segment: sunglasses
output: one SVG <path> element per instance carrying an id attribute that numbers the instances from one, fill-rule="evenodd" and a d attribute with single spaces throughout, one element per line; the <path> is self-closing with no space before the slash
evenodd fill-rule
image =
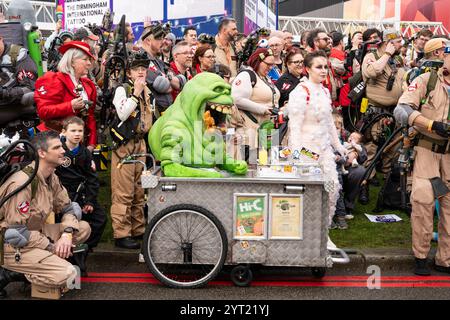
<path id="1" fill-rule="evenodd" d="M 298 60 L 294 61 L 290 61 L 288 62 L 296 65 L 302 65 L 304 62 L 304 60 Z"/>

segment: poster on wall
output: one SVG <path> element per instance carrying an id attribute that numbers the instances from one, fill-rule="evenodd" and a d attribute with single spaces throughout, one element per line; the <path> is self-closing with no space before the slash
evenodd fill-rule
<path id="1" fill-rule="evenodd" d="M 233 210 L 234 214 L 233 221 L 233 231 L 234 239 L 255 240 L 262 239 L 266 239 L 267 194 L 252 194 L 236 193 L 234 196 L 234 203 Z"/>
<path id="2" fill-rule="evenodd" d="M 303 195 L 297 194 L 269 194 L 269 214 L 270 218 L 269 227 L 269 239 L 297 239 L 295 240 L 303 239 Z"/>
<path id="3" fill-rule="evenodd" d="M 244 33 L 248 34 L 257 29 L 257 28 L 261 28 L 276 29 L 278 21 L 278 0 L 245 0 L 244 9 Z"/>

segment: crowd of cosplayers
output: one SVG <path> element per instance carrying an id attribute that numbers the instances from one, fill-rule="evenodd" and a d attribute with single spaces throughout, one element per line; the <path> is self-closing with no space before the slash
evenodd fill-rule
<path id="1" fill-rule="evenodd" d="M 198 34 L 195 27 L 185 28 L 183 38 L 176 39 L 169 24 L 146 22 L 140 38 L 135 39 L 132 27 L 122 18 L 112 31 L 113 12 L 106 12 L 101 25 L 88 25 L 73 32 L 63 29 L 59 20 L 55 31 L 43 42 L 34 24 L 23 21 L 0 24 L 0 180 L 0 222 L 2 227 L 0 293 L 5 296 L 4 288 L 9 282 L 27 280 L 34 284 L 49 287 L 60 287 L 77 272 L 71 266 L 76 265 L 86 274 L 85 258 L 100 241 L 107 220 L 104 210 L 96 200 L 100 186 L 96 172 L 105 169 L 107 154 L 111 151 L 111 217 L 115 246 L 138 250 L 145 228 L 144 191 L 138 184 L 144 163 L 150 165 L 147 135 L 151 126 L 172 104 L 187 82 L 201 72 L 215 73 L 229 83 L 235 106 L 218 111 L 228 114 L 224 134 L 233 133 L 233 156 L 252 162 L 258 139 L 251 134 L 269 120 L 280 133 L 280 144 L 288 146 L 296 141 L 299 130 L 314 130 L 314 114 L 307 110 L 300 114 L 305 128 L 297 128 L 291 98 L 316 113 L 318 127 L 323 112 L 330 114 L 336 127 L 338 142 L 332 142 L 335 154 L 332 162 L 341 186 L 330 228 L 347 229 L 354 212 L 355 202 L 369 204 L 369 185 L 381 186 L 375 211 L 381 212 L 386 208 L 406 210 L 411 215 L 416 274 L 430 274 L 427 257 L 433 232 L 434 212 L 440 213 L 439 244 L 435 264 L 437 270 L 449 273 L 450 263 L 450 150 L 449 146 L 450 44 L 446 36 L 435 35 L 428 29 L 419 30 L 410 40 L 394 29 L 380 30 L 372 28 L 345 35 L 338 31 L 304 30 L 297 43 L 290 32 L 260 28 L 247 36 L 239 32 L 234 19 L 225 17 L 221 21 L 216 35 Z"/>

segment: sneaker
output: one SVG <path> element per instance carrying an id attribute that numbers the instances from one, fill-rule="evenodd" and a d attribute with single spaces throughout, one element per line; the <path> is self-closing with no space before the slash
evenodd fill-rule
<path id="1" fill-rule="evenodd" d="M 352 209 L 346 208 L 347 215 L 346 213 L 345 218 L 346 220 L 350 220 L 354 219 L 354 215 L 353 214 Z"/>
<path id="2" fill-rule="evenodd" d="M 431 273 L 429 266 L 428 268 L 428 263 L 427 259 L 423 259 L 415 258 L 415 268 L 414 272 L 416 275 L 425 276 L 429 276 Z"/>
<path id="3" fill-rule="evenodd" d="M 334 218 L 331 222 L 331 223 L 329 227 L 330 230 L 336 229 L 338 227 L 334 220 Z"/>
<path id="4" fill-rule="evenodd" d="M 340 217 L 337 217 L 336 222 L 337 227 L 341 230 L 345 230 L 348 229 L 348 225 L 345 219 L 346 218 L 342 216 L 338 216 Z"/>

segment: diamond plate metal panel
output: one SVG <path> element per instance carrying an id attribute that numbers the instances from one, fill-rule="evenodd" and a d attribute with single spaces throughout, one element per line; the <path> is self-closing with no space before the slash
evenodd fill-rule
<path id="1" fill-rule="evenodd" d="M 164 183 L 176 184 L 176 191 L 161 191 L 161 185 L 154 189 L 150 189 L 148 193 L 149 220 L 160 211 L 170 206 L 178 204 L 192 204 L 200 206 L 208 210 L 216 216 L 222 224 L 226 232 L 229 244 L 226 264 L 247 263 L 259 263 L 272 266 L 327 266 L 327 259 L 328 253 L 326 249 L 328 234 L 328 195 L 324 190 L 323 185 L 317 184 L 305 184 L 303 222 L 303 240 L 280 240 L 270 239 L 257 241 L 249 240 L 249 248 L 243 249 L 240 240 L 233 240 L 233 193 L 284 193 L 288 194 L 291 192 L 284 192 L 284 183 L 254 183 L 220 182 L 216 181 L 206 182 L 168 180 Z M 294 183 L 302 184 L 301 180 Z"/>

